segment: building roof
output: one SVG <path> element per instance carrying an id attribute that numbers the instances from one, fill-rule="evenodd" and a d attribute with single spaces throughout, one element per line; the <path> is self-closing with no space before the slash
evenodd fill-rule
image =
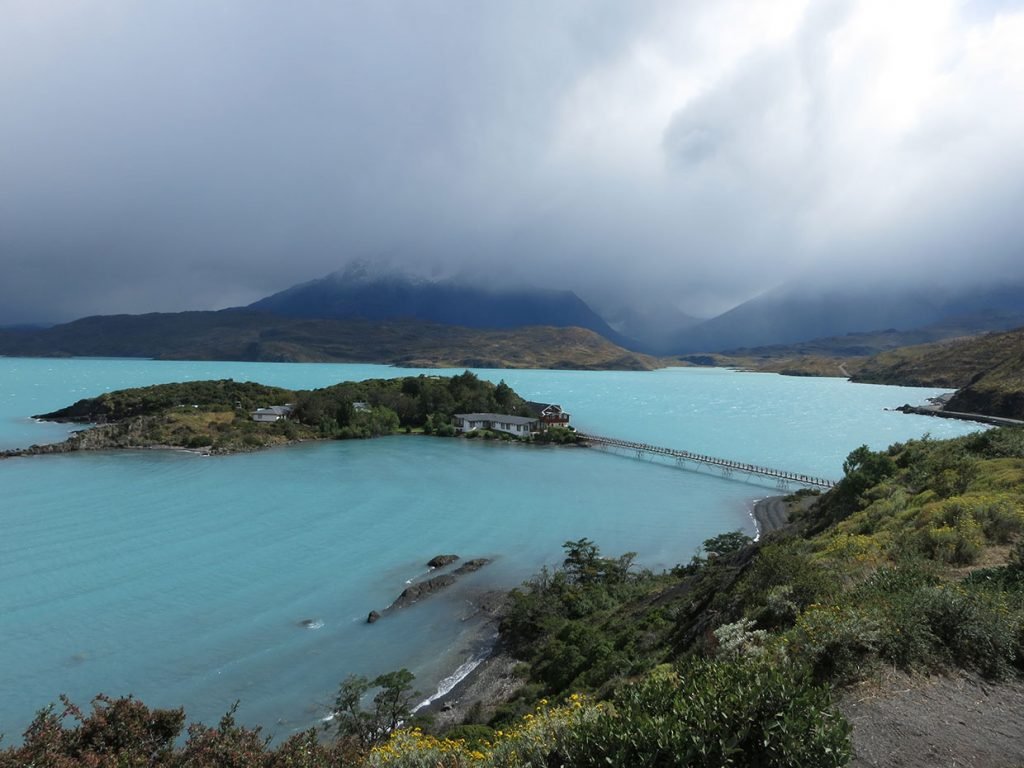
<path id="1" fill-rule="evenodd" d="M 473 413 L 469 414 L 455 414 L 455 417 L 468 421 L 483 421 L 498 422 L 521 425 L 525 425 L 534 423 L 538 421 L 536 418 L 493 413 Z"/>
<path id="2" fill-rule="evenodd" d="M 259 408 L 252 412 L 253 414 L 285 416 L 289 415 L 293 411 L 293 406 L 289 404 L 290 405 L 276 405 L 263 408 Z"/>
<path id="3" fill-rule="evenodd" d="M 568 416 L 559 404 L 538 402 L 534 401 L 527 401 L 527 405 L 533 410 L 541 415 L 558 414 L 564 414 Z"/>

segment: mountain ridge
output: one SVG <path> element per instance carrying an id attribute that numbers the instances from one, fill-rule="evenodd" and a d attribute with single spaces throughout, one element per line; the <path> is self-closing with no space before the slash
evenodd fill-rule
<path id="1" fill-rule="evenodd" d="M 420 367 L 467 367 L 649 370 L 659 366 L 658 360 L 619 347 L 593 331 L 577 328 L 534 327 L 504 330 L 473 329 L 407 320 L 385 322 L 292 318 L 240 310 L 93 316 L 39 331 L 0 331 L 0 354 L 12 356 L 83 356 L 283 362 L 364 362 Z"/>
<path id="2" fill-rule="evenodd" d="M 326 319 L 383 321 L 394 320 L 413 320 L 478 329 L 507 329 L 533 326 L 578 327 L 593 331 L 620 346 L 636 349 L 637 343 L 616 331 L 571 290 L 478 286 L 449 279 L 435 280 L 396 273 L 371 273 L 357 266 L 295 285 L 247 305 L 244 309 L 287 317 Z"/>

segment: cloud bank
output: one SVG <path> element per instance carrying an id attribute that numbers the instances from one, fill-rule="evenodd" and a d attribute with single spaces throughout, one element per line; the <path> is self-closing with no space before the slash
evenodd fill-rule
<path id="1" fill-rule="evenodd" d="M 790 279 L 847 280 L 870 275 L 892 279 L 979 280 L 1008 273 L 1024 278 L 1024 217 L 1024 8 L 1020 3 L 940 0 L 805 0 L 673 2 L 439 3 L 203 0 L 95 1 L 7 0 L 0 16 L 0 322 L 68 319 L 86 314 L 216 308 L 238 304 L 337 269 L 354 258 L 381 259 L 419 271 L 559 284 L 605 306 L 639 301 L 669 303 L 695 314 L 711 314 Z"/>

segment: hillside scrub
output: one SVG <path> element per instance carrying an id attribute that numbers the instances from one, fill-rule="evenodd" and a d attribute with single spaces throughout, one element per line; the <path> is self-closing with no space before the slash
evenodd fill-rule
<path id="1" fill-rule="evenodd" d="M 928 673 L 961 668 L 997 680 L 1024 674 L 1024 430 L 1003 428 L 946 441 L 916 440 L 879 452 L 858 448 L 846 460 L 844 478 L 835 490 L 821 497 L 789 530 L 770 535 L 758 546 L 726 534 L 704 542 L 704 554 L 664 575 L 615 567 L 618 558 L 605 558 L 589 539 L 566 543 L 566 560 L 561 569 L 543 572 L 514 592 L 501 630 L 508 648 L 522 661 L 526 683 L 516 698 L 499 709 L 493 725 L 521 716 L 535 696 L 562 697 L 575 690 L 609 697 L 659 664 L 693 660 L 757 660 L 804 669 L 813 681 L 838 687 L 864 679 L 881 666 Z"/>

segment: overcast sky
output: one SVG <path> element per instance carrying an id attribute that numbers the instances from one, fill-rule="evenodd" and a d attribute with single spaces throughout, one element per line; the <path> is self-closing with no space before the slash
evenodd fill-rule
<path id="1" fill-rule="evenodd" d="M 605 307 L 621 301 L 670 302 L 694 314 L 711 314 L 794 277 L 879 273 L 899 278 L 923 271 L 948 277 L 1024 276 L 1024 3 L 989 0 L 711 0 L 696 2 L 550 2 L 265 0 L 0 0 L 0 322 L 66 320 L 86 314 L 220 308 L 236 305 L 338 269 L 354 258 L 380 259 L 430 274 L 466 274 L 570 288 Z"/>

